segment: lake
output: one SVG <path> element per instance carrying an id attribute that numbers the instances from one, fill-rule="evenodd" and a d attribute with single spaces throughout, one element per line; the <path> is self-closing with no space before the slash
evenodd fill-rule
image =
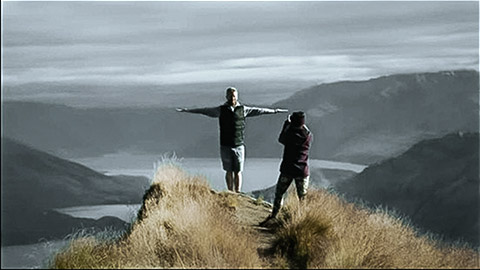
<path id="1" fill-rule="evenodd" d="M 157 167 L 161 164 L 162 157 L 149 155 L 135 155 L 123 153 L 106 155 L 101 157 L 93 158 L 80 159 L 76 161 L 96 170 L 104 173 L 108 175 L 138 175 L 152 178 Z M 247 192 L 266 188 L 275 185 L 278 177 L 281 159 L 267 158 L 247 158 L 245 162 L 242 191 Z M 76 217 L 98 219 L 107 215 L 117 217 L 127 222 L 131 222 L 136 216 L 141 204 L 117 204 L 115 205 L 101 205 L 81 206 L 56 209 L 56 211 Z M 221 162 L 219 158 L 181 158 L 174 161 L 190 173 L 202 175 L 206 177 L 211 187 L 216 190 L 225 190 L 224 172 L 221 166 Z M 362 165 L 324 160 L 310 160 L 310 165 L 311 169 L 336 169 L 357 172 L 361 172 L 366 166 Z"/>
<path id="2" fill-rule="evenodd" d="M 160 155 L 138 155 L 127 153 L 118 153 L 105 155 L 100 157 L 88 158 L 73 160 L 86 166 L 101 172 L 107 175 L 137 175 L 153 178 L 155 170 L 164 158 Z M 242 191 L 247 192 L 255 190 L 262 189 L 275 185 L 279 174 L 279 168 L 281 159 L 271 158 L 247 158 L 244 166 Z M 211 187 L 216 190 L 225 190 L 225 172 L 223 171 L 220 158 L 176 158 L 175 161 L 188 172 L 194 174 L 202 175 L 206 177 Z M 310 165 L 311 169 L 323 168 L 324 169 L 336 169 L 356 172 L 360 172 L 367 166 L 356 164 L 323 160 L 310 160 Z"/>
<path id="3" fill-rule="evenodd" d="M 113 204 L 111 205 L 98 205 L 80 206 L 63 208 L 53 209 L 58 212 L 69 215 L 74 217 L 83 218 L 88 218 L 99 219 L 107 215 L 110 216 L 114 216 L 119 218 L 126 222 L 131 223 L 135 218 L 142 204 Z"/>
<path id="4" fill-rule="evenodd" d="M 1 268 L 4 269 L 12 268 L 13 269 L 18 269 L 47 268 L 48 264 L 47 265 L 48 261 L 54 253 L 67 244 L 67 241 L 63 240 L 56 241 L 47 241 L 29 245 L 2 246 L 1 251 Z"/>

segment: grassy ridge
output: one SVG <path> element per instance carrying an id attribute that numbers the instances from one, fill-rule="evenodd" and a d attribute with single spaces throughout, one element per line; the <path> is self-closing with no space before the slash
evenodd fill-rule
<path id="1" fill-rule="evenodd" d="M 323 190 L 310 190 L 305 201 L 299 203 L 294 194 L 288 197 L 279 222 L 280 226 L 272 233 L 270 242 L 271 252 L 267 255 L 257 252 L 261 236 L 252 226 L 241 226 L 236 214 L 242 198 L 213 192 L 203 178 L 186 174 L 182 169 L 172 165 L 165 165 L 158 170 L 154 183 L 145 195 L 143 204 L 137 219 L 128 233 L 115 240 L 98 240 L 93 237 L 82 237 L 72 241 L 68 247 L 57 254 L 52 261 L 52 268 L 279 268 L 420 268 L 478 268 L 478 252 L 465 247 L 441 245 L 430 238 L 418 236 L 414 230 L 399 219 L 380 211 L 374 212 L 359 207 Z"/>
<path id="2" fill-rule="evenodd" d="M 285 208 L 281 227 L 276 233 L 276 240 L 273 247 L 285 257 L 292 268 L 438 268 L 479 268 L 479 252 L 465 246 L 457 245 L 448 245 L 437 241 L 427 235 L 419 236 L 417 232 L 400 218 L 391 216 L 383 210 L 372 211 L 346 202 L 337 196 L 324 190 L 311 190 L 304 202 L 299 203 L 292 193 L 287 200 Z"/>
<path id="3" fill-rule="evenodd" d="M 256 268 L 262 266 L 256 250 L 257 243 L 250 232 L 244 230 L 236 223 L 234 218 L 232 202 L 211 191 L 205 179 L 189 176 L 173 165 L 164 165 L 156 174 L 154 183 L 144 196 L 144 201 L 137 220 L 133 225 L 129 233 L 116 242 L 110 243 L 97 242 L 92 238 L 81 238 L 72 242 L 69 248 L 54 257 L 53 268 L 195 268 L 199 267 L 212 268 L 237 268 L 241 267 Z"/>

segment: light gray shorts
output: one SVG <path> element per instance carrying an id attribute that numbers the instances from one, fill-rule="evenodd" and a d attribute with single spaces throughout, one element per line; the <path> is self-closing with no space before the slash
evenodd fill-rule
<path id="1" fill-rule="evenodd" d="M 245 153 L 245 149 L 244 145 L 234 147 L 222 146 L 222 144 L 220 150 L 221 154 L 221 158 L 224 171 L 231 171 L 238 172 L 243 171 Z"/>

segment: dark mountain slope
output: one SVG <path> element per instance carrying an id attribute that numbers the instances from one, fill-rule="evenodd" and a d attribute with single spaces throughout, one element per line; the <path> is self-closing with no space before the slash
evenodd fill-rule
<path id="1" fill-rule="evenodd" d="M 21 207 L 24 203 L 28 208 L 33 201 L 36 207 L 42 208 L 63 207 L 82 205 L 122 203 L 140 203 L 145 188 L 149 186 L 149 180 L 143 177 L 132 177 L 128 178 L 104 175 L 77 163 L 62 159 L 26 146 L 7 138 L 2 138 L 2 188 L 5 192 L 2 197 L 6 202 L 15 201 L 17 207 Z"/>
<path id="2" fill-rule="evenodd" d="M 62 215 L 49 212 L 51 208 L 58 208 L 83 205 L 140 203 L 145 189 L 149 186 L 150 180 L 144 177 L 106 176 L 77 163 L 71 162 L 34 149 L 7 138 L 2 138 L 2 174 L 1 178 L 2 202 L 1 214 L 2 218 L 2 244 L 19 244 L 35 242 L 39 237 L 64 236 L 57 229 L 72 232 L 72 227 L 90 226 L 106 225 L 105 221 L 100 223 L 93 220 L 77 219 Z M 115 218 L 110 218 L 108 223 L 113 226 L 120 227 L 123 222 Z"/>
<path id="3" fill-rule="evenodd" d="M 389 159 L 369 167 L 353 178 L 339 183 L 335 188 L 340 192 L 345 194 L 347 198 L 359 198 L 372 205 L 381 205 L 396 209 L 401 213 L 407 216 L 417 225 L 424 229 L 444 235 L 448 240 L 463 239 L 475 245 L 479 245 L 479 205 L 480 201 L 479 184 L 479 138 L 478 133 L 468 133 L 466 134 L 450 134 L 441 138 L 422 141 L 398 157 Z"/>
<path id="4" fill-rule="evenodd" d="M 311 151 L 313 157 L 324 159 L 332 159 L 364 164 L 369 164 L 402 153 L 419 140 L 443 136 L 450 132 L 463 131 L 477 132 L 479 127 L 479 84 L 477 71 L 456 71 L 431 73 L 392 75 L 364 81 L 350 81 L 318 85 L 298 92 L 291 97 L 271 106 L 286 107 L 292 111 L 301 109 L 307 113 L 307 123 L 315 136 Z M 275 142 L 281 126 L 274 122 L 259 123 L 249 127 L 253 130 L 263 130 L 268 132 L 258 133 L 259 137 L 250 143 L 250 147 L 259 152 L 268 152 L 270 148 L 263 142 Z"/>

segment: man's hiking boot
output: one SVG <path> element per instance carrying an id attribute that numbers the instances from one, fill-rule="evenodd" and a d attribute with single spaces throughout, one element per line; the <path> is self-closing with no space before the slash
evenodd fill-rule
<path id="1" fill-rule="evenodd" d="M 274 219 L 276 218 L 270 215 L 265 219 L 265 220 L 259 223 L 259 226 L 263 227 L 267 227 L 271 225 L 272 225 L 272 221 L 276 220 Z"/>

